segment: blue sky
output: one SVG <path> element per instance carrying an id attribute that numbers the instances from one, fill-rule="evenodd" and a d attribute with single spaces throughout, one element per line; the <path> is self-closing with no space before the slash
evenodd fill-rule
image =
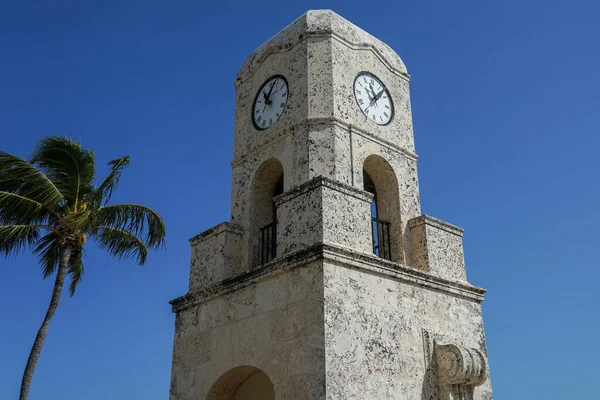
<path id="1" fill-rule="evenodd" d="M 167 249 L 150 255 L 147 266 L 116 262 L 92 246 L 87 247 L 86 274 L 73 299 L 66 292 L 51 327 L 34 379 L 30 399 L 164 399 L 168 397 L 174 317 L 167 301 L 186 293 L 190 251 L 186 239 L 229 218 L 234 100 L 233 80 L 246 55 L 309 8 L 330 8 L 389 44 L 399 53 L 409 68 L 423 212 L 466 228 L 464 240 L 469 281 L 490 290 L 483 306 L 494 392 L 497 399 L 595 399 L 600 336 L 598 234 L 600 195 L 598 158 L 600 109 L 600 4 L 592 1 L 460 1 L 387 2 L 321 1 L 286 2 L 108 1 L 1 2 L 0 7 L 0 149 L 25 157 L 44 134 L 68 134 L 96 152 L 100 175 L 106 173 L 105 163 L 121 155 L 131 155 L 131 162 L 112 201 L 144 203 L 162 213 L 168 229 Z M 53 280 L 43 280 L 35 259 L 26 253 L 16 258 L 0 259 L 0 399 L 16 399 L 27 355 L 48 303 Z"/>

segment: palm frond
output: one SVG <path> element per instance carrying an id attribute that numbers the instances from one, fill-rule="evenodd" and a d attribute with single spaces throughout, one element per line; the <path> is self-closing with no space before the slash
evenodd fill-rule
<path id="1" fill-rule="evenodd" d="M 91 203 L 93 204 L 93 208 L 96 209 L 103 205 L 106 205 L 110 199 L 114 190 L 118 185 L 122 172 L 129 164 L 129 156 L 125 156 L 111 161 L 107 164 L 112 167 L 111 171 L 101 184 L 95 189 L 91 196 Z"/>
<path id="2" fill-rule="evenodd" d="M 77 248 L 72 253 L 69 261 L 69 265 L 68 272 L 71 278 L 69 289 L 71 297 L 75 292 L 76 288 L 78 284 L 81 280 L 84 272 L 84 268 L 82 258 L 83 252 L 83 248 Z"/>
<path id="3" fill-rule="evenodd" d="M 83 198 L 90 195 L 93 189 L 92 184 L 95 172 L 95 168 L 94 153 L 83 148 L 79 142 L 75 142 L 67 138 L 52 136 L 47 136 L 40 141 L 33 154 L 31 163 L 39 167 L 52 182 L 61 193 L 68 207 L 73 210 L 79 206 Z"/>
<path id="4" fill-rule="evenodd" d="M 130 232 L 128 231 L 107 226 L 100 226 L 97 233 L 95 235 L 99 245 L 106 250 L 113 256 L 120 260 L 127 259 L 136 258 L 139 265 L 143 265 L 145 263 L 148 251 L 147 247 L 140 239 Z"/>
<path id="5" fill-rule="evenodd" d="M 5 226 L 0 226 L 0 253 L 4 253 L 7 257 L 12 254 L 17 254 L 26 246 L 33 246 L 36 240 L 39 236 L 40 227 L 35 225 L 7 225 Z"/>
<path id="6" fill-rule="evenodd" d="M 0 191 L 0 224 L 29 224 L 43 220 L 47 214 L 41 203 L 26 197 L 17 194 L 4 191 Z"/>
<path id="7" fill-rule="evenodd" d="M 101 207 L 96 214 L 96 226 L 108 226 L 120 230 L 129 232 L 135 236 L 142 236 L 145 243 L 150 247 L 155 249 L 164 245 L 165 235 L 165 227 L 162 219 L 158 213 L 151 209 L 141 205 L 133 204 L 119 204 Z"/>
<path id="8" fill-rule="evenodd" d="M 54 232 L 50 232 L 37 240 L 33 253 L 37 255 L 41 265 L 44 279 L 51 276 L 57 269 L 60 258 L 60 253 L 59 236 Z"/>
<path id="9" fill-rule="evenodd" d="M 0 191 L 12 192 L 16 194 L 33 200 L 52 210 L 60 203 L 63 197 L 58 189 L 49 178 L 33 165 L 24 159 L 2 151 L 0 151 Z"/>

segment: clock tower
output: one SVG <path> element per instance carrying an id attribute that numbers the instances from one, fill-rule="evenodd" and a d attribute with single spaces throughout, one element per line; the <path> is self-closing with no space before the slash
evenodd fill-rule
<path id="1" fill-rule="evenodd" d="M 307 12 L 253 52 L 243 64 L 236 80 L 235 136 L 232 169 L 231 219 L 190 239 L 192 251 L 188 294 L 171 301 L 176 317 L 170 396 L 171 400 L 334 399 L 484 400 L 492 398 L 481 309 L 485 291 L 467 282 L 463 253 L 461 228 L 421 213 L 407 69 L 398 55 L 387 45 L 328 9 Z"/>

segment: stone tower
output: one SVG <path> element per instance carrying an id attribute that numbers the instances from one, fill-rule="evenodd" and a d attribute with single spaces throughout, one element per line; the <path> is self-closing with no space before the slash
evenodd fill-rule
<path id="1" fill-rule="evenodd" d="M 462 246 L 462 229 L 421 213 L 407 70 L 401 59 L 390 47 L 331 11 L 321 10 L 307 12 L 257 49 L 245 61 L 236 80 L 235 140 L 232 167 L 231 222 L 224 222 L 190 239 L 192 251 L 188 294 L 171 301 L 176 318 L 170 398 L 174 400 L 367 399 L 451 400 L 492 398 L 481 309 L 485 290 L 467 283 Z"/>

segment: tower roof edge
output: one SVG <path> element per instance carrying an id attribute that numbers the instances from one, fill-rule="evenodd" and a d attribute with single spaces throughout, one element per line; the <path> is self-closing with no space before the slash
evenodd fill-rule
<path id="1" fill-rule="evenodd" d="M 374 51 L 390 69 L 399 74 L 408 77 L 407 69 L 403 61 L 393 49 L 383 42 L 331 10 L 309 10 L 264 43 L 248 56 L 239 71 L 236 82 L 241 82 L 251 76 L 270 54 L 287 51 L 307 38 L 325 36 L 334 37 L 353 49 L 362 49 Z"/>

